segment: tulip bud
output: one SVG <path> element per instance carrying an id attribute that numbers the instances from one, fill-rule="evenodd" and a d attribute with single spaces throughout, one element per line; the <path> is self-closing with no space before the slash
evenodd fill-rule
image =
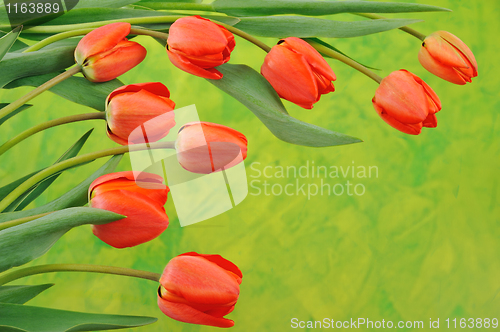
<path id="1" fill-rule="evenodd" d="M 425 69 L 437 76 L 452 83 L 462 85 L 472 81 L 471 78 L 478 76 L 477 68 L 478 68 L 476 60 L 471 50 L 457 36 L 445 31 L 437 31 L 426 37 L 419 52 L 418 57 L 420 62 Z"/>
<path id="2" fill-rule="evenodd" d="M 82 68 L 82 72 L 89 81 L 94 82 L 104 82 L 109 81 L 123 74 L 137 65 L 144 60 L 146 53 L 146 49 L 136 42 L 128 41 L 125 37 L 130 33 L 131 25 L 128 23 L 119 22 L 106 25 L 92 31 L 83 37 L 78 44 L 75 51 L 75 57 L 76 61 Z"/>
<path id="3" fill-rule="evenodd" d="M 188 171 L 196 173 L 207 174 L 229 168 L 243 161 L 247 155 L 247 139 L 243 134 L 231 128 L 218 124 L 206 122 L 193 122 L 185 125 L 179 129 L 178 137 L 175 144 L 178 160 L 182 167 Z"/>
<path id="4" fill-rule="evenodd" d="M 239 296 L 239 286 L 242 280 L 242 273 L 236 265 L 218 255 L 204 255 L 191 252 L 177 256 L 170 261 L 165 268 L 160 279 L 161 286 L 158 291 L 158 306 L 163 313 L 171 318 L 182 322 L 220 327 L 234 327 L 234 321 L 222 317 L 232 312 Z"/>
<path id="5" fill-rule="evenodd" d="M 157 82 L 155 83 L 146 83 L 127 85 L 114 90 L 107 98 L 106 105 L 107 135 L 114 141 L 122 145 L 157 141 L 167 135 L 169 131 L 175 124 L 174 111 L 175 103 L 169 99 L 170 93 L 167 87 L 161 83 Z M 144 130 L 134 130 L 142 126 Z"/>
<path id="6" fill-rule="evenodd" d="M 310 45 L 302 39 L 294 37 L 289 37 L 279 41 L 271 50 L 267 55 L 261 68 L 261 73 L 273 87 L 281 98 L 285 99 L 307 109 L 311 109 L 316 102 L 319 101 L 321 95 L 334 91 L 334 86 L 332 82 L 336 80 L 336 76 L 323 57 Z"/>
<path id="7" fill-rule="evenodd" d="M 102 225 L 93 225 L 92 230 L 95 235 L 104 242 L 116 248 L 132 247 L 149 241 L 160 235 L 168 226 L 169 222 L 164 207 L 170 189 L 162 183 L 163 179 L 158 175 L 146 173 L 140 173 L 137 180 L 134 180 L 134 173 L 129 171 L 108 174 L 98 178 L 89 186 L 89 199 L 91 207 L 108 210 L 126 216 L 126 218 Z"/>
<path id="8" fill-rule="evenodd" d="M 421 79 L 415 75 L 405 70 L 400 70 L 392 73 L 383 79 L 372 100 L 373 106 L 381 118 L 388 124 L 404 133 L 415 135 L 420 134 L 422 127 L 437 127 L 437 120 L 435 115 L 441 108 L 441 104 L 439 99 L 435 92 Z"/>
<path id="9" fill-rule="evenodd" d="M 199 16 L 192 16 L 178 19 L 171 25 L 167 42 L 167 51 L 170 61 L 178 68 L 191 74 L 208 79 L 221 79 L 224 75 L 214 68 L 228 62 L 230 58 L 230 54 L 233 50 L 235 46 L 234 36 L 225 28 Z"/>

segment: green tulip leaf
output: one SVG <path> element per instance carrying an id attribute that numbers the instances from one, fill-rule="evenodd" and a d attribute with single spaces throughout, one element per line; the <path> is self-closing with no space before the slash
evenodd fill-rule
<path id="1" fill-rule="evenodd" d="M 208 80 L 208 81 L 235 98 L 253 112 L 275 136 L 283 141 L 299 145 L 318 147 L 341 145 L 361 142 L 360 139 L 338 133 L 310 124 L 303 122 L 292 117 L 288 114 L 279 97 L 275 91 L 265 78 L 253 69 L 245 65 L 239 65 L 225 64 L 216 68 L 223 74 L 223 78 L 219 80 Z"/>
<path id="2" fill-rule="evenodd" d="M 409 19 L 381 19 L 365 21 L 356 21 L 350 22 L 336 21 L 311 17 L 293 16 L 272 16 L 268 17 L 243 17 L 235 27 L 253 35 L 264 37 L 272 37 L 283 38 L 292 36 L 299 37 L 315 37 L 344 38 L 357 37 L 395 29 L 417 22 L 421 22 L 421 20 Z"/>
<path id="3" fill-rule="evenodd" d="M 23 209 L 30 203 L 42 194 L 59 176 L 63 172 L 59 172 L 39 183 L 19 197 L 12 203 L 3 212 L 19 211 Z M 59 158 L 55 163 L 58 163 L 65 160 L 75 157 L 80 151 L 94 129 L 88 131 Z"/>
<path id="4" fill-rule="evenodd" d="M 35 286 L 27 285 L 5 286 L 0 286 L 0 303 L 4 303 L 23 304 L 27 302 L 35 297 L 42 292 L 53 286 L 55 284 L 44 284 L 40 285 L 33 285 Z"/>
<path id="5" fill-rule="evenodd" d="M 450 11 L 449 9 L 423 4 L 388 2 L 362 1 L 353 0 L 349 1 L 326 1 L 304 0 L 248 0 L 244 1 L 238 0 L 216 0 L 213 4 L 216 11 L 236 16 L 261 16 L 283 14 L 295 14 L 311 16 L 318 16 L 343 13 L 392 13 L 415 12 L 442 11 Z"/>
<path id="6" fill-rule="evenodd" d="M 173 3 L 200 3 L 203 1 L 201 0 L 142 0 L 138 2 L 135 4 L 140 5 L 144 3 Z"/>
<path id="7" fill-rule="evenodd" d="M 0 71 L 3 75 L 0 75 L 0 88 L 13 81 L 20 78 L 50 73 L 62 70 L 75 64 L 74 53 L 78 40 L 67 40 L 54 43 L 39 51 L 24 53 L 8 53 L 0 63 Z"/>
<path id="8" fill-rule="evenodd" d="M 127 328 L 131 328 L 151 324 L 157 321 L 155 317 L 96 314 L 69 311 L 14 304 L 6 304 L 0 303 L 0 330 L 5 331 L 53 332 L 99 331 L 104 330 Z M 11 328 L 11 330 L 4 329 L 2 325 Z"/>
<path id="9" fill-rule="evenodd" d="M 113 172 L 116 167 L 119 163 L 123 155 L 114 156 L 88 178 L 60 197 L 42 206 L 27 210 L 0 214 L 0 223 L 1 223 L 15 219 L 23 218 L 40 214 L 59 210 L 71 207 L 75 207 L 84 205 L 88 203 L 88 189 L 91 183 L 100 176 Z M 33 175 L 34 173 L 22 179 L 18 179 L 19 183 L 8 191 L 4 190 L 5 187 L 0 188 L 0 194 L 4 197 L 20 184 Z"/>
<path id="10" fill-rule="evenodd" d="M 7 270 L 13 267 L 22 265 L 35 259 L 46 253 L 58 239 L 71 229 L 78 226 L 88 224 L 104 224 L 124 218 L 125 217 L 109 211 L 85 207 L 76 207 L 57 211 L 43 217 L 15 226 L 0 230 L 0 272 Z"/>
<path id="11" fill-rule="evenodd" d="M 0 38 L 0 61 L 2 60 L 5 55 L 6 55 L 17 40 L 18 37 L 21 32 L 22 28 L 22 26 L 18 26 L 10 32 L 8 33 L 4 36 Z"/>
<path id="12" fill-rule="evenodd" d="M 0 125 L 2 124 L 10 118 L 24 110 L 34 105 L 26 104 L 17 109 L 6 116 L 0 119 Z M 10 104 L 7 103 L 0 103 L 0 109 Z"/>
<path id="13" fill-rule="evenodd" d="M 99 111 L 105 111 L 105 101 L 108 95 L 114 90 L 124 85 L 120 80 L 116 79 L 110 81 L 97 84 L 93 83 L 82 77 L 71 77 L 49 89 L 52 92 L 66 99 L 79 104 L 93 108 Z M 31 86 L 35 87 L 40 85 L 58 75 L 60 73 L 52 73 L 43 75 L 27 77 L 15 80 L 4 87 L 6 89 L 16 88 L 22 86 Z"/>

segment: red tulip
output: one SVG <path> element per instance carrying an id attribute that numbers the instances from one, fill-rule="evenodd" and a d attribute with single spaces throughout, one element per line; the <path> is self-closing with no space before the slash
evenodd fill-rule
<path id="1" fill-rule="evenodd" d="M 178 19 L 171 26 L 169 30 L 169 35 L 167 43 L 167 51 L 170 61 L 177 67 L 191 74 L 208 79 L 221 79 L 224 75 L 214 68 L 228 62 L 230 58 L 230 54 L 233 50 L 235 46 L 234 36 L 225 28 L 199 16 L 192 16 Z"/>
<path id="2" fill-rule="evenodd" d="M 239 295 L 239 286 L 242 280 L 242 273 L 236 265 L 218 255 L 204 255 L 191 252 L 174 257 L 166 266 L 160 279 L 161 286 L 158 291 L 158 304 L 160 309 L 165 315 L 182 322 L 220 327 L 234 327 L 234 321 L 222 317 L 233 311 Z"/>
<path id="3" fill-rule="evenodd" d="M 114 90 L 108 97 L 106 103 L 107 134 L 114 141 L 122 145 L 137 143 L 154 142 L 166 136 L 171 128 L 175 126 L 174 111 L 175 103 L 169 99 L 170 93 L 166 86 L 161 83 L 158 82 L 154 83 L 146 83 L 127 85 Z"/>
<path id="4" fill-rule="evenodd" d="M 140 63 L 146 57 L 146 49 L 136 42 L 128 41 L 125 37 L 130 33 L 131 25 L 128 23 L 119 22 L 106 25 L 92 31 L 82 38 L 78 44 L 75 53 L 75 57 L 76 61 L 82 68 L 83 73 L 87 79 L 93 82 L 105 82 L 113 79 L 123 74 Z"/>
<path id="5" fill-rule="evenodd" d="M 441 104 L 439 99 L 435 92 L 421 79 L 415 75 L 405 70 L 400 70 L 392 73 L 381 81 L 379 88 L 376 90 L 375 95 L 372 101 L 374 108 L 384 121 L 393 127 L 405 133 L 416 135 L 420 134 L 422 127 L 437 127 L 437 120 L 435 115 L 441 108 Z"/>
<path id="6" fill-rule="evenodd" d="M 478 75 L 477 67 L 478 68 L 476 60 L 471 50 L 457 36 L 445 31 L 437 31 L 426 37 L 423 43 L 418 56 L 420 63 L 430 72 L 439 77 L 452 83 L 463 85 L 473 80 L 470 79 Z"/>
<path id="7" fill-rule="evenodd" d="M 128 171 L 109 174 L 97 178 L 89 187 L 89 198 L 91 207 L 108 210 L 126 216 L 126 218 L 106 224 L 92 226 L 93 233 L 104 242 L 116 248 L 132 247 L 149 241 L 160 235 L 168 226 L 169 222 L 164 207 L 170 189 L 162 183 L 163 179 L 158 175 L 146 173 L 140 173 L 137 180 L 134 180 L 134 172 Z"/>
<path id="8" fill-rule="evenodd" d="M 334 91 L 334 86 L 332 82 L 336 80 L 336 76 L 325 60 L 311 45 L 299 38 L 293 37 L 289 37 L 279 41 L 271 50 L 267 55 L 261 68 L 261 73 L 273 87 L 281 98 L 285 99 L 307 109 L 311 109 L 316 102 L 319 101 L 321 95 Z"/>
<path id="9" fill-rule="evenodd" d="M 175 144 L 178 160 L 182 167 L 191 172 L 206 174 L 229 168 L 243 161 L 247 155 L 247 139 L 243 134 L 231 128 L 218 124 L 206 122 L 194 122 L 184 125 L 180 130 Z"/>

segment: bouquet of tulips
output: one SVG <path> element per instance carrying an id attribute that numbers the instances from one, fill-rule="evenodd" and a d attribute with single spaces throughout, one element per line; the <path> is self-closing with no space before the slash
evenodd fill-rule
<path id="1" fill-rule="evenodd" d="M 122 82 L 119 77 L 148 59 L 146 49 L 133 39 L 140 35 L 153 37 L 165 51 L 165 57 L 159 61 L 207 81 L 242 103 L 241 110 L 248 108 L 279 140 L 304 146 L 323 147 L 359 143 L 360 139 L 301 121 L 289 115 L 282 99 L 306 109 L 322 112 L 320 98 L 335 91 L 333 82 L 337 79 L 328 59 L 338 60 L 374 80 L 379 86 L 374 90 L 373 107 L 383 121 L 403 133 L 418 135 L 423 128 L 437 127 L 437 114 L 442 108 L 439 98 L 429 85 L 413 73 L 400 68 L 383 78 L 324 39 L 357 37 L 399 28 L 423 44 L 417 58 L 425 69 L 451 83 L 464 85 L 477 75 L 477 62 L 466 44 L 450 32 L 442 31 L 424 34 L 406 26 L 419 21 L 414 19 L 385 18 L 382 14 L 449 10 L 429 5 L 408 3 L 365 1 L 273 0 L 216 0 L 211 3 L 195 1 L 120 0 L 80 0 L 66 5 L 65 11 L 43 13 L 35 18 L 26 16 L 20 21 L 1 16 L 0 60 L 0 82 L 3 89 L 33 86 L 31 91 L 17 100 L 2 100 L 0 106 L 0 126 L 9 127 L 9 119 L 24 111 L 36 113 L 36 97 L 48 90 L 73 102 L 94 109 L 89 113 L 72 115 L 41 123 L 31 128 L 25 128 L 13 137 L 1 137 L 0 156 L 34 134 L 50 128 L 74 122 L 100 119 L 106 122 L 100 135 L 106 135 L 120 146 L 79 155 L 91 132 L 85 134 L 54 164 L 16 180 L 8 178 L 0 189 L 0 282 L 0 325 L 14 331 L 87 331 L 132 327 L 153 323 L 157 319 L 148 317 L 78 313 L 23 305 L 52 285 L 4 285 L 23 277 L 41 273 L 71 271 L 104 273 L 142 278 L 156 282 L 159 309 L 166 315 L 181 322 L 230 328 L 235 322 L 224 317 L 233 311 L 239 295 L 243 274 L 236 265 L 216 254 L 199 254 L 186 249 L 187 253 L 172 258 L 161 274 L 120 267 L 68 264 L 39 265 L 15 269 L 45 254 L 61 236 L 74 227 L 89 225 L 98 239 L 115 248 L 124 248 L 147 244 L 162 234 L 170 224 L 164 206 L 170 190 L 165 176 L 145 169 L 113 172 L 124 154 L 157 151 L 171 151 L 180 170 L 195 177 L 222 173 L 242 165 L 247 155 L 248 142 L 244 134 L 222 124 L 183 120 L 184 111 L 178 109 L 165 82 Z M 44 205 L 26 209 L 31 202 L 44 193 L 62 172 L 107 157 L 111 158 L 89 177 L 60 197 Z M 239 39 L 245 39 L 267 53 L 260 69 L 230 62 L 231 53 L 238 49 Z M 339 21 L 323 16 L 343 13 L 359 16 L 355 21 Z M 276 38 L 273 46 L 264 43 L 259 37 Z M 14 7 L 5 0 L 4 9 Z M 179 179 L 168 177 L 169 185 Z"/>

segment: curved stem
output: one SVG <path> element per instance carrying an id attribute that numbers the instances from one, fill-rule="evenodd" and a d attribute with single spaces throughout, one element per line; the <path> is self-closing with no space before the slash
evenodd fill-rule
<path id="1" fill-rule="evenodd" d="M 24 50 L 23 53 L 26 53 L 36 51 L 48 45 L 57 41 L 72 37 L 83 35 L 85 35 L 95 29 L 93 28 L 87 28 L 85 29 L 78 29 L 70 31 L 60 33 L 49 37 L 38 42 Z"/>
<path id="2" fill-rule="evenodd" d="M 56 119 L 44 122 L 22 132 L 6 142 L 0 146 L 0 155 L 1 155 L 11 148 L 25 139 L 43 130 L 64 124 L 74 122 L 96 119 L 105 119 L 105 112 L 100 112 L 98 113 L 90 113 L 74 115 Z"/>
<path id="3" fill-rule="evenodd" d="M 150 272 L 126 268 L 96 265 L 82 264 L 47 264 L 49 265 L 44 265 L 29 267 L 6 273 L 0 277 L 0 285 L 3 285 L 17 279 L 33 275 L 52 272 L 88 272 L 118 275 L 127 276 L 145 279 L 157 282 L 159 282 L 161 275 L 157 273 Z"/>
<path id="4" fill-rule="evenodd" d="M 36 26 L 25 30 L 24 33 L 57 33 L 61 32 L 72 31 L 76 29 L 83 29 L 96 28 L 112 23 L 123 22 L 127 22 L 133 24 L 143 24 L 166 23 L 172 23 L 176 20 L 186 16 L 174 16 L 169 15 L 169 16 L 140 17 L 132 18 L 127 18 L 84 23 L 77 24 L 59 25 Z"/>
<path id="5" fill-rule="evenodd" d="M 243 31 L 232 26 L 215 20 L 210 20 L 213 22 L 222 26 L 234 34 L 239 36 L 240 37 L 249 41 L 262 49 L 266 52 L 269 52 L 272 48 L 262 42 L 251 35 Z"/>
<path id="6" fill-rule="evenodd" d="M 39 172 L 28 179 L 5 197 L 0 203 L 0 211 L 4 210 L 18 197 L 33 186 L 48 177 L 56 173 L 75 166 L 92 161 L 96 159 L 108 156 L 147 149 L 159 149 L 166 148 L 175 149 L 175 142 L 157 142 L 155 143 L 137 144 L 112 148 L 90 153 L 83 155 L 71 158 L 53 165 Z"/>
<path id="7" fill-rule="evenodd" d="M 23 105 L 28 101 L 32 99 L 54 86 L 81 71 L 81 66 L 77 65 L 71 68 L 50 80 L 41 85 L 22 97 L 10 104 L 1 109 L 0 110 L 0 119 L 5 117 Z"/>
<path id="8" fill-rule="evenodd" d="M 0 223 L 0 231 L 8 228 L 23 224 L 39 218 L 43 217 L 52 213 L 54 212 L 46 212 L 48 213 L 44 213 L 36 215 L 26 217 L 7 221 L 2 223 Z"/>
<path id="9" fill-rule="evenodd" d="M 344 63 L 361 72 L 371 78 L 378 83 L 382 82 L 382 77 L 381 77 L 372 71 L 362 65 L 351 59 L 325 46 L 318 43 L 311 41 L 307 41 L 312 46 L 319 52 L 336 59 Z"/>
<path id="10" fill-rule="evenodd" d="M 207 11 L 214 12 L 215 10 L 212 4 L 187 3 L 171 2 L 145 2 L 140 4 L 143 7 L 149 8 L 157 10 L 184 10 L 203 11 Z"/>
<path id="11" fill-rule="evenodd" d="M 145 35 L 166 40 L 168 39 L 169 34 L 163 32 L 146 29 L 134 28 L 133 27 L 130 31 L 130 34 L 141 35 Z"/>
<path id="12" fill-rule="evenodd" d="M 414 29 L 405 26 L 400 28 L 399 29 L 410 34 L 423 41 L 426 37 L 427 36 Z M 372 19 L 385 19 L 387 18 L 376 14 L 368 13 L 352 13 L 352 14 Z"/>

